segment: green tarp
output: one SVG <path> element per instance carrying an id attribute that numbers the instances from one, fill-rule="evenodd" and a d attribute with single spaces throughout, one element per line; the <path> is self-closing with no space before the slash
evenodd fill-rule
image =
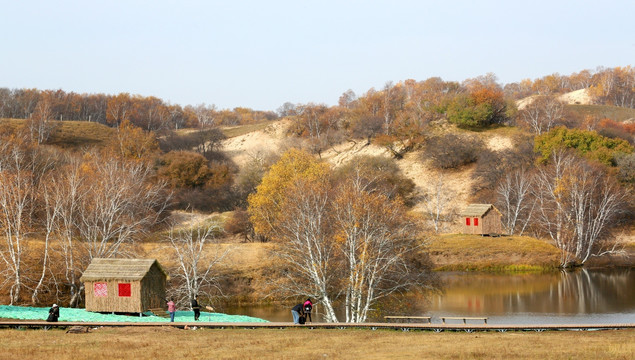
<path id="1" fill-rule="evenodd" d="M 60 314 L 59 321 L 100 322 L 170 322 L 169 318 L 156 316 L 150 312 L 146 313 L 144 317 L 95 313 L 75 308 L 60 308 Z M 18 306 L 0 305 L 0 318 L 11 319 L 36 320 L 47 320 L 49 308 L 26 307 Z M 230 315 L 219 313 L 214 313 L 202 312 L 199 321 L 206 322 L 269 322 L 263 319 L 240 315 Z M 177 311 L 175 315 L 175 322 L 190 322 L 194 321 L 194 316 L 192 311 Z"/>

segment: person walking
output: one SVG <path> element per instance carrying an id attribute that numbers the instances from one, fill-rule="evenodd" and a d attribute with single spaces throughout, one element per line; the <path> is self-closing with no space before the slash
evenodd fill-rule
<path id="1" fill-rule="evenodd" d="M 192 300 L 191 303 L 192 309 L 194 313 L 194 320 L 197 321 L 199 320 L 200 314 L 200 306 L 197 300 L 198 298 L 197 294 Z"/>
<path id="2" fill-rule="evenodd" d="M 170 322 L 174 322 L 176 309 L 175 303 L 171 300 L 167 303 L 167 304 L 169 315 L 170 313 Z"/>
<path id="3" fill-rule="evenodd" d="M 49 322 L 57 322 L 59 317 L 59 307 L 57 304 L 53 304 L 51 308 L 49 310 L 49 315 L 46 321 Z"/>
<path id="4" fill-rule="evenodd" d="M 303 305 L 303 309 L 305 316 L 306 316 L 308 321 L 312 322 L 311 313 L 313 305 L 313 304 L 310 299 L 311 298 L 307 298 Z"/>
<path id="5" fill-rule="evenodd" d="M 294 324 L 300 324 L 300 316 L 302 315 L 303 309 L 303 304 L 301 303 L 294 306 L 291 311 L 292 313 Z"/>

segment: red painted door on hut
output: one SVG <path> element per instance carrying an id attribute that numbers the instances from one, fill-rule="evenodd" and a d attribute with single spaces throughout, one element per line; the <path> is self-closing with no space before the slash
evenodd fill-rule
<path id="1" fill-rule="evenodd" d="M 466 218 L 466 226 L 470 226 L 470 218 Z"/>
<path id="2" fill-rule="evenodd" d="M 131 284 L 129 283 L 119 283 L 118 286 L 118 295 L 121 297 L 130 297 L 131 295 Z"/>
<path id="3" fill-rule="evenodd" d="M 478 226 L 478 218 L 474 218 L 474 226 Z"/>

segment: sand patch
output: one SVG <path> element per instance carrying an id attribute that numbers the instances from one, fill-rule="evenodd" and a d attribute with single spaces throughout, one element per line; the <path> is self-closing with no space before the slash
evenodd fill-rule
<path id="1" fill-rule="evenodd" d="M 251 159 L 260 154 L 279 151 L 286 138 L 286 134 L 287 130 L 290 125 L 290 121 L 286 119 L 270 123 L 265 129 L 234 137 L 227 139 L 222 142 L 223 149 L 228 156 L 239 166 L 243 166 Z"/>
<path id="2" fill-rule="evenodd" d="M 593 104 L 593 97 L 589 93 L 588 89 L 581 89 L 562 94 L 558 96 L 558 100 L 568 105 L 588 105 Z M 540 95 L 532 95 L 516 101 L 516 103 L 518 110 L 522 110 L 529 105 L 535 101 Z"/>

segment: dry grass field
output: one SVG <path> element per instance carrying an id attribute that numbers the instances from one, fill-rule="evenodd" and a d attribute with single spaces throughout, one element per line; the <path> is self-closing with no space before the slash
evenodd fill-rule
<path id="1" fill-rule="evenodd" d="M 67 149 L 82 149 L 86 147 L 97 146 L 104 146 L 114 134 L 115 130 L 105 125 L 94 122 L 80 121 L 53 121 L 54 127 L 46 144 L 56 146 Z M 5 130 L 13 132 L 17 130 L 24 125 L 26 121 L 22 119 L 0 119 L 0 131 Z"/>
<path id="2" fill-rule="evenodd" d="M 504 271 L 525 271 L 540 270 L 557 267 L 559 263 L 559 251 L 552 245 L 543 240 L 521 236 L 486 237 L 476 235 L 453 234 L 439 235 L 432 239 L 428 248 L 432 259 L 438 270 Z"/>
<path id="3" fill-rule="evenodd" d="M 620 122 L 635 119 L 635 109 L 631 109 L 627 108 L 604 105 L 566 105 L 566 110 L 576 113 L 582 118 L 589 116 L 600 118 L 608 118 Z"/>
<path id="4" fill-rule="evenodd" d="M 568 359 L 635 359 L 635 330 L 532 332 L 487 332 L 475 333 L 453 332 L 405 332 L 390 330 L 312 330 L 308 329 L 264 330 L 213 330 L 209 329 L 187 330 L 166 327 L 162 328 L 101 328 L 86 334 L 67 334 L 62 330 L 0 330 L 0 359 L 348 359 Z"/>

